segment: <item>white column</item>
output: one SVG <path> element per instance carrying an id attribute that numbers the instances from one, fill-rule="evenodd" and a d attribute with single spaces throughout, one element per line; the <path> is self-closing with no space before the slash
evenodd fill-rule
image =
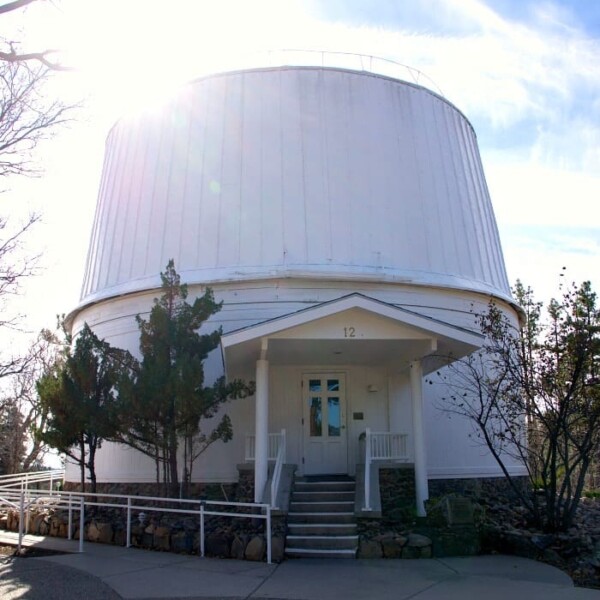
<path id="1" fill-rule="evenodd" d="M 268 479 L 268 396 L 269 374 L 269 362 L 265 359 L 258 359 L 256 365 L 255 417 L 255 502 L 262 502 L 264 490 Z"/>
<path id="2" fill-rule="evenodd" d="M 421 361 L 415 361 L 410 363 L 410 379 L 412 402 L 413 435 L 414 443 L 414 455 L 415 477 L 416 499 L 417 516 L 426 516 L 424 503 L 428 498 L 428 484 L 423 416 L 422 370 Z"/>

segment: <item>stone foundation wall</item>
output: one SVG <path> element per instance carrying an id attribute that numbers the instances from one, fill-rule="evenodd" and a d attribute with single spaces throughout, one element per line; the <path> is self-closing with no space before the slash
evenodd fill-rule
<path id="1" fill-rule="evenodd" d="M 416 518 L 416 499 L 413 465 L 380 465 L 379 478 L 381 505 L 381 518 L 362 517 L 357 519 L 360 543 L 358 556 L 362 558 L 402 558 L 460 556 L 476 555 L 482 551 L 482 509 L 479 503 L 485 504 L 493 500 L 510 504 L 515 498 L 515 493 L 504 478 L 473 478 L 429 480 L 429 493 L 430 499 L 427 503 L 427 518 Z M 527 486 L 528 481 L 525 477 L 516 479 L 519 485 Z M 450 499 L 456 499 L 452 505 L 452 514 L 447 513 Z M 457 512 L 456 500 L 462 507 L 462 515 Z"/>
<path id="2" fill-rule="evenodd" d="M 198 519 L 191 516 L 146 513 L 142 521 L 137 510 L 132 518 L 131 535 L 131 545 L 135 547 L 189 554 L 198 554 L 200 550 L 199 527 Z M 267 546 L 263 519 L 229 519 L 221 517 L 207 517 L 205 523 L 205 552 L 207 556 L 261 561 L 266 559 Z M 122 511 L 96 509 L 94 516 L 86 515 L 83 536 L 85 541 L 125 546 L 126 542 L 126 521 Z M 31 512 L 28 522 L 28 532 L 37 535 L 47 535 L 66 538 L 68 534 L 68 512 L 60 510 L 46 509 Z M 272 560 L 276 563 L 284 559 L 285 525 L 282 520 L 273 518 L 272 523 Z M 19 531 L 19 511 L 10 510 L 0 516 L 0 529 Z M 72 529 L 72 539 L 79 539 L 79 514 L 73 516 Z"/>
<path id="3" fill-rule="evenodd" d="M 507 480 L 503 477 L 498 477 L 494 478 L 473 478 L 451 479 L 429 479 L 429 497 L 434 498 L 452 494 L 462 495 L 474 501 L 487 500 L 503 500 L 510 501 L 516 499 L 516 494 L 511 488 Z M 528 478 L 524 476 L 513 478 L 518 485 L 526 489 L 529 484 Z"/>
<path id="4" fill-rule="evenodd" d="M 379 472 L 379 479 L 382 517 L 386 520 L 401 522 L 411 521 L 415 514 L 415 504 L 416 500 L 415 483 L 415 472 L 412 466 L 403 465 L 399 467 L 380 467 Z"/>
<path id="5" fill-rule="evenodd" d="M 379 478 L 382 518 L 392 521 L 406 521 L 414 517 L 416 497 L 414 477 L 414 467 L 410 465 L 398 465 L 394 466 L 381 466 L 379 470 Z M 429 480 L 429 497 L 433 499 L 451 494 L 463 496 L 476 502 L 483 500 L 495 500 L 510 501 L 515 499 L 516 495 L 504 477 L 491 478 L 430 479 Z M 525 489 L 529 485 L 527 477 L 515 477 L 514 481 Z"/>
<path id="6" fill-rule="evenodd" d="M 237 502 L 254 502 L 254 470 L 253 465 L 242 464 L 237 466 L 239 475 L 237 487 Z"/>
<path id="7" fill-rule="evenodd" d="M 238 489 L 238 483 L 195 483 L 189 485 L 185 495 L 186 497 L 194 499 L 204 498 L 209 500 L 232 501 L 246 501 L 237 499 Z M 154 482 L 129 483 L 119 482 L 103 482 L 97 484 L 97 493 L 102 494 L 135 495 L 133 496 L 164 496 L 163 489 Z M 63 487 L 64 491 L 75 492 L 81 491 L 81 484 L 73 482 L 64 482 Z M 86 484 L 86 491 L 90 492 L 90 486 Z"/>

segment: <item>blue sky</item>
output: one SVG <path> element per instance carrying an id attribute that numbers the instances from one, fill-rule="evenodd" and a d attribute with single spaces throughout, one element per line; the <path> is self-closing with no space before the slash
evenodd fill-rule
<path id="1" fill-rule="evenodd" d="M 366 25 L 395 30 L 429 31 L 436 35 L 460 35 L 470 31 L 477 32 L 479 28 L 472 22 L 455 18 L 453 8 L 457 3 L 448 3 L 437 0 L 420 0 L 411 2 L 410 0 L 312 0 L 307 4 L 317 18 L 330 21 L 342 21 L 357 26 Z M 533 25 L 540 17 L 556 22 L 557 27 L 569 27 L 581 30 L 592 36 L 598 33 L 600 26 L 600 4 L 592 0 L 573 0 L 569 2 L 553 2 L 518 0 L 490 0 L 483 3 L 499 16 L 509 21 Z"/>
<path id="2" fill-rule="evenodd" d="M 156 101 L 167 89 L 196 76 L 236 64 L 236 60 L 267 49 L 300 48 L 363 53 L 395 60 L 424 72 L 471 121 L 476 130 L 511 281 L 520 278 L 533 286 L 541 300 L 556 294 L 560 271 L 565 265 L 570 280 L 591 279 L 597 290 L 600 284 L 600 2 L 581 0 L 554 2 L 507 0 L 178 0 L 171 1 L 167 12 L 163 1 L 143 0 L 63 0 L 60 12 L 46 6 L 43 18 L 33 9 L 26 14 L 29 40 L 65 48 L 64 58 L 81 68 L 76 74 L 61 77 L 56 89 L 67 94 L 85 93 L 90 98 L 84 119 L 47 146 L 41 156 L 46 168 L 45 179 L 18 185 L 20 205 L 42 209 L 45 221 L 34 241 L 44 253 L 46 274 L 30 286 L 25 309 L 34 315 L 32 326 L 52 325 L 56 312 L 68 312 L 77 304 L 102 161 L 103 140 L 109 126 L 120 114 L 139 104 Z"/>

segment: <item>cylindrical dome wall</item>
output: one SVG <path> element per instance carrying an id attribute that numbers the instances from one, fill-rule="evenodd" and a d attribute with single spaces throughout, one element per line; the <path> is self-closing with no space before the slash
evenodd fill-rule
<path id="1" fill-rule="evenodd" d="M 474 134 L 469 122 L 453 105 L 425 88 L 374 74 L 333 69 L 288 67 L 221 74 L 194 81 L 161 109 L 118 121 L 108 137 L 105 163 L 81 304 L 129 292 L 155 288 L 166 262 L 172 257 L 185 282 L 206 283 L 282 277 L 343 278 L 419 284 L 470 290 L 506 298 L 510 295 L 498 236 Z"/>
<path id="2" fill-rule="evenodd" d="M 146 316 L 160 288 L 160 275 L 171 258 L 194 298 L 209 284 L 224 307 L 210 322 L 227 333 L 357 294 L 460 330 L 476 329 L 474 311 L 484 310 L 491 295 L 516 321 L 497 231 L 473 129 L 462 113 L 446 100 L 425 88 L 372 73 L 321 67 L 282 67 L 225 73 L 193 81 L 161 108 L 121 120 L 110 131 L 80 305 L 70 316 L 74 334 L 87 322 L 102 339 L 136 353 L 140 344 L 135 315 Z M 348 420 L 348 472 L 353 473 L 364 427 L 385 431 L 394 419 L 410 432 L 412 408 L 406 374 L 395 372 L 369 358 L 348 363 L 340 352 L 321 363 L 273 365 L 270 375 L 269 431 L 288 430 L 288 461 L 303 465 L 302 383 L 305 373 L 344 372 Z M 492 476 L 500 474 L 492 458 L 471 443 L 469 422 L 444 418 L 438 409 L 442 394 L 428 385 L 424 391 L 428 465 L 430 478 Z M 232 402 L 226 409 L 233 422 L 234 438 L 226 447 L 213 445 L 201 458 L 195 477 L 202 481 L 235 481 L 237 464 L 244 460 L 245 435 L 254 433 L 254 398 Z M 96 461 L 99 482 L 151 482 L 155 476 L 152 461 L 130 450 L 105 443 Z M 225 369 L 220 356 L 211 356 L 207 377 L 221 375 Z M 245 371 L 227 375 L 254 379 L 252 360 Z M 67 477 L 75 482 L 79 473 L 67 471 Z"/>

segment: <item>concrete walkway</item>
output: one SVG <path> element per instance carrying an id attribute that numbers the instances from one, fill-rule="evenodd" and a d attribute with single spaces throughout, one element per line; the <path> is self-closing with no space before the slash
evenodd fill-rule
<path id="1" fill-rule="evenodd" d="M 212 559 L 87 543 L 82 554 L 77 553 L 77 543 L 59 539 L 27 536 L 27 544 L 38 544 L 43 548 L 69 551 L 74 553 L 40 558 L 0 560 L 0 597 L 4 599 L 56 600 L 179 599 L 209 599 L 352 600 L 357 599 L 379 600 L 460 600 L 482 598 L 486 600 L 600 600 L 600 591 L 575 588 L 567 575 L 545 564 L 517 557 L 499 556 L 421 560 L 339 560 L 305 559 L 289 560 L 279 565 L 231 560 Z M 15 543 L 16 535 L 0 532 L 0 543 Z"/>

